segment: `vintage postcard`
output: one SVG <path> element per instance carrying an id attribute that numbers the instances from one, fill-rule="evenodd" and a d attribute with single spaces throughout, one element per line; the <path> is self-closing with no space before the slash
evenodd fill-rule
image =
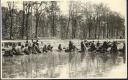
<path id="1" fill-rule="evenodd" d="M 127 0 L 1 0 L 0 12 L 1 38 L 1 79 L 11 79 L 9 80 L 16 79 L 105 79 L 126 79 L 127 77 L 127 23 L 126 4 Z"/>

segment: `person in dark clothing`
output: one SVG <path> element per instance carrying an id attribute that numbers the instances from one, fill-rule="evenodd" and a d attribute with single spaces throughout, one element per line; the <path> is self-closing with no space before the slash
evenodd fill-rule
<path id="1" fill-rule="evenodd" d="M 81 61 L 82 62 L 85 56 L 85 50 L 86 50 L 85 46 L 86 42 L 84 43 L 85 42 L 81 42 L 81 52 L 80 50 L 81 54 L 81 59 L 80 57 Z"/>
<path id="2" fill-rule="evenodd" d="M 5 53 L 2 55 L 4 56 L 8 57 L 6 56 L 11 56 L 12 58 L 13 54 L 11 50 L 5 50 Z"/>
<path id="3" fill-rule="evenodd" d="M 53 46 L 52 48 L 51 45 L 48 45 L 47 48 L 47 50 L 52 51 Z"/>
<path id="4" fill-rule="evenodd" d="M 47 50 L 50 50 L 50 45 L 48 45 L 47 48 Z"/>
<path id="5" fill-rule="evenodd" d="M 89 47 L 89 43 L 87 41 L 85 44 L 86 47 Z"/>
<path id="6" fill-rule="evenodd" d="M 108 47 L 111 47 L 111 42 L 109 40 L 108 45 Z"/>
<path id="7" fill-rule="evenodd" d="M 15 49 L 16 45 L 17 44 L 13 43 L 12 48 L 12 52 L 14 55 L 17 54 L 16 47 Z"/>
<path id="8" fill-rule="evenodd" d="M 61 43 L 60 45 L 59 43 L 58 50 L 62 51 Z"/>
<path id="9" fill-rule="evenodd" d="M 24 45 L 21 45 L 21 51 L 24 52 Z"/>
<path id="10" fill-rule="evenodd" d="M 105 41 L 102 46 L 102 50 L 105 51 L 107 51 L 108 45 L 106 41 Z"/>
<path id="11" fill-rule="evenodd" d="M 32 45 L 31 43 L 32 46 L 30 47 L 34 47 L 35 43 L 33 39 L 32 40 Z"/>
<path id="12" fill-rule="evenodd" d="M 113 42 L 111 49 L 111 52 L 117 52 L 117 47 L 116 42 Z"/>
<path id="13" fill-rule="evenodd" d="M 7 56 L 12 57 L 13 57 L 14 54 L 12 53 L 16 50 L 12 47 L 13 44 L 11 43 L 9 43 L 9 48 L 7 49 L 5 49 L 5 51 L 3 55 L 4 56 L 9 57 Z M 13 49 L 15 50 L 13 51 L 12 52 Z"/>
<path id="14" fill-rule="evenodd" d="M 21 42 L 18 42 L 18 46 L 21 46 Z"/>
<path id="15" fill-rule="evenodd" d="M 106 41 L 104 42 L 102 47 L 106 49 L 107 47 L 107 42 Z"/>
<path id="16" fill-rule="evenodd" d="M 28 50 L 31 54 L 32 52 L 32 47 L 29 43 L 28 48 Z"/>
<path id="17" fill-rule="evenodd" d="M 96 48 L 94 42 L 92 44 L 91 42 L 90 51 L 92 51 L 96 50 Z"/>
<path id="18" fill-rule="evenodd" d="M 85 52 L 85 46 L 83 42 L 81 42 L 81 52 Z"/>
<path id="19" fill-rule="evenodd" d="M 99 47 L 100 45 L 99 41 L 98 41 L 96 46 Z"/>
<path id="20" fill-rule="evenodd" d="M 35 41 L 37 42 L 35 42 L 38 47 L 39 45 L 38 40 Z"/>
<path id="21" fill-rule="evenodd" d="M 30 54 L 30 51 L 28 49 L 28 44 L 25 44 L 24 51 L 25 54 L 28 55 Z"/>
<path id="22" fill-rule="evenodd" d="M 33 49 L 31 51 L 33 52 L 31 53 L 38 54 L 36 53 L 41 53 L 39 46 L 38 40 L 35 41 L 37 42 L 33 42 L 32 47 L 31 49 Z"/>
<path id="23" fill-rule="evenodd" d="M 39 44 L 35 45 L 35 47 L 34 47 L 37 53 L 41 53 L 40 49 L 38 45 Z"/>
<path id="24" fill-rule="evenodd" d="M 114 65 L 116 62 L 117 57 L 118 53 L 117 52 L 117 47 L 116 42 L 113 42 L 111 49 L 111 52 L 110 50 L 112 57 Z"/>
<path id="25" fill-rule="evenodd" d="M 69 42 L 69 51 L 71 52 L 73 49 L 73 44 L 70 40 Z"/>
<path id="26" fill-rule="evenodd" d="M 98 41 L 96 45 L 97 50 L 95 51 L 100 52 L 101 48 L 100 46 L 100 42 Z"/>
<path id="27" fill-rule="evenodd" d="M 28 44 L 28 40 L 24 43 L 27 44 Z"/>
<path id="28" fill-rule="evenodd" d="M 43 48 L 43 53 L 46 52 L 47 54 L 47 46 L 45 44 Z"/>
<path id="29" fill-rule="evenodd" d="M 35 42 L 33 42 L 32 46 L 31 49 L 32 47 L 32 52 L 33 54 L 37 54 L 37 51 L 35 49 Z"/>
<path id="30" fill-rule="evenodd" d="M 8 47 L 8 44 L 10 43 L 6 43 L 3 45 L 2 43 L 2 46 Z"/>
<path id="31" fill-rule="evenodd" d="M 32 46 L 33 48 L 36 44 L 36 42 L 33 42 Z"/>
<path id="32" fill-rule="evenodd" d="M 88 42 L 88 46 L 91 46 L 91 42 Z"/>

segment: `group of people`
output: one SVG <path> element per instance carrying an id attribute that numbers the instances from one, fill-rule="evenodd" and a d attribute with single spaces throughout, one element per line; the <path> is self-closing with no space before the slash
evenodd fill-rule
<path id="1" fill-rule="evenodd" d="M 124 64 L 126 59 L 125 53 L 126 55 L 125 50 L 125 43 L 123 43 L 123 45 L 121 49 L 118 49 L 118 45 L 117 47 L 118 43 L 115 41 L 111 42 L 109 41 L 105 41 L 102 43 L 101 44 L 98 40 L 98 42 L 90 41 L 84 40 L 86 41 L 81 41 L 80 48 L 79 50 L 74 44 L 73 46 L 73 44 L 70 40 L 69 45 L 69 46 L 67 50 L 64 51 L 70 52 L 74 50 L 76 50 L 81 53 L 82 56 L 87 53 L 84 51 L 92 52 L 89 54 L 94 60 L 94 58 L 96 55 L 100 55 L 103 59 L 105 62 L 107 59 L 109 54 L 109 57 L 110 55 L 113 60 L 115 64 L 116 61 L 115 61 L 119 54 L 120 55 L 124 58 L 123 59 Z M 121 54 L 118 53 L 121 52 Z"/>
<path id="2" fill-rule="evenodd" d="M 45 44 L 42 50 L 40 48 L 38 40 L 34 41 L 33 38 L 31 42 L 28 41 L 28 40 L 24 43 L 26 44 L 22 44 L 20 41 L 16 46 L 16 43 L 9 43 L 5 45 L 8 49 L 3 49 L 4 51 L 4 55 L 2 56 L 9 56 L 18 55 L 22 55 L 26 54 L 27 55 L 32 54 L 36 54 L 44 52 L 52 51 L 52 48 L 54 48 L 50 45 L 46 46 Z"/>
<path id="3" fill-rule="evenodd" d="M 93 56 L 100 55 L 101 55 L 101 58 L 102 56 L 105 62 L 107 60 L 107 56 L 110 55 L 114 62 L 114 63 L 117 61 L 115 61 L 119 54 L 118 52 L 121 52 L 121 56 L 123 57 L 123 62 L 125 63 L 126 58 L 125 53 L 126 55 L 125 50 L 125 43 L 123 43 L 123 47 L 120 49 L 119 50 L 117 45 L 119 44 L 115 41 L 112 42 L 108 41 L 109 42 L 105 41 L 102 43 L 99 42 L 99 40 L 96 44 L 94 41 L 90 41 L 84 40 L 86 41 L 81 41 L 81 46 L 80 44 L 81 48 L 79 51 L 80 52 L 83 54 L 84 54 L 86 50 L 87 51 L 91 52 L 90 55 L 93 59 L 95 57 Z M 69 50 L 73 50 L 75 48 L 73 44 L 70 44 L 72 42 L 69 42 L 69 45 L 70 43 L 69 47 L 70 47 Z M 71 46 L 72 45 L 72 49 Z M 96 53 L 98 54 L 95 54 Z"/>
<path id="4" fill-rule="evenodd" d="M 94 41 L 90 41 L 84 40 L 86 41 L 81 41 L 80 45 L 80 49 L 79 49 L 74 45 L 72 41 L 69 41 L 68 47 L 67 48 L 63 48 L 61 44 L 58 45 L 58 50 L 61 51 L 70 52 L 77 51 L 81 53 L 84 53 L 86 51 L 95 52 L 104 53 L 109 52 L 115 56 L 117 56 L 117 51 L 120 51 L 124 53 L 122 55 L 125 60 L 125 44 L 124 44 L 122 49 L 118 50 L 117 47 L 117 43 L 115 41 L 111 42 L 103 41 L 105 42 L 101 43 L 98 41 L 96 44 Z M 22 55 L 26 54 L 27 55 L 31 54 L 46 53 L 49 51 L 52 51 L 53 48 L 54 47 L 49 44 L 50 45 L 43 45 L 43 47 L 40 47 L 39 41 L 38 40 L 34 41 L 33 38 L 31 42 L 28 42 L 28 40 L 24 43 L 26 44 L 22 44 L 21 42 L 16 45 L 15 43 L 11 43 L 6 46 L 10 48 L 3 50 L 5 51 L 4 56 L 9 56 L 18 55 Z"/>
<path id="5" fill-rule="evenodd" d="M 64 51 L 69 52 L 76 50 L 79 50 L 79 52 L 85 52 L 85 50 L 87 50 L 91 52 L 95 51 L 98 52 L 102 52 L 100 53 L 109 51 L 112 52 L 117 52 L 118 51 L 117 46 L 117 42 L 115 41 L 112 42 L 108 41 L 110 42 L 105 41 L 102 43 L 99 42 L 99 40 L 96 44 L 94 41 L 90 41 L 84 40 L 86 41 L 81 41 L 80 48 L 81 46 L 80 50 L 74 45 L 72 41 L 69 41 L 69 45 L 67 49 Z M 123 51 L 124 53 L 125 49 L 125 44 L 124 44 L 122 49 L 119 51 Z M 62 48 L 60 48 L 61 43 L 58 48 L 58 49 L 62 50 Z"/>

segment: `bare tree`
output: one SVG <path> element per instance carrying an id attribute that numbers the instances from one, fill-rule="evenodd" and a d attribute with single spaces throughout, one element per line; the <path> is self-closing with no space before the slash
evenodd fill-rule
<path id="1" fill-rule="evenodd" d="M 8 2 L 8 10 L 5 9 L 7 8 L 2 8 L 2 9 L 5 14 L 3 15 L 2 16 L 3 21 L 4 21 L 2 25 L 3 25 L 3 34 L 10 32 L 9 33 L 9 37 L 11 40 L 14 35 L 17 40 L 20 36 L 17 35 L 18 29 L 20 33 L 21 31 L 21 38 L 24 39 L 25 36 L 27 40 L 29 36 L 31 39 L 31 33 L 33 33 L 35 38 L 42 37 L 56 37 L 65 39 L 69 38 L 76 39 L 74 38 L 85 39 L 97 39 L 114 38 L 118 38 L 121 36 L 123 39 L 124 37 L 125 31 L 124 20 L 125 22 L 124 17 L 123 17 L 118 13 L 110 10 L 106 5 L 102 3 L 98 4 L 92 4 L 88 2 L 85 5 L 85 3 L 70 1 L 68 15 L 63 15 L 57 1 L 52 1 L 48 2 L 42 1 L 33 1 L 35 2 L 28 1 L 24 1 L 23 4 L 23 10 L 20 10 L 14 9 L 16 4 L 14 6 L 14 2 Z M 15 27 L 16 31 L 12 31 Z M 17 26 L 21 26 L 21 29 L 18 28 L 19 27 Z M 15 24 L 14 21 L 17 21 Z M 21 14 L 23 15 L 18 15 Z M 8 14 L 9 12 L 9 16 Z"/>
<path id="2" fill-rule="evenodd" d="M 8 7 L 10 15 L 10 39 L 12 39 L 13 35 L 12 31 L 13 23 L 13 15 L 14 5 L 14 1 L 12 2 L 8 1 L 7 4 L 8 2 Z"/>
<path id="3" fill-rule="evenodd" d="M 42 13 L 45 9 L 46 2 L 40 1 L 42 2 L 37 1 L 39 2 L 36 1 L 32 3 L 34 4 L 33 5 L 35 13 L 34 13 L 36 18 L 36 22 L 35 29 L 36 27 L 35 38 L 39 37 L 38 36 L 38 30 L 39 20 L 41 16 Z"/>
<path id="4" fill-rule="evenodd" d="M 28 26 L 29 24 L 28 23 L 28 19 L 30 15 L 32 4 L 32 2 L 30 1 L 24 1 L 23 5 L 24 3 L 23 7 L 24 5 L 25 11 L 25 29 L 26 35 L 26 39 L 28 39 L 28 31 L 29 33 L 28 28 L 29 30 Z"/>
<path id="5" fill-rule="evenodd" d="M 22 12 L 23 16 L 22 21 L 22 25 L 21 34 L 23 40 L 24 38 L 24 26 L 25 14 L 25 4 L 23 2 L 23 14 Z"/>

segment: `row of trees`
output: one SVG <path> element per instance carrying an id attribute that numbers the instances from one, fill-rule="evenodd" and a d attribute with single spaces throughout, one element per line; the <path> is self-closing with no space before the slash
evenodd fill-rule
<path id="1" fill-rule="evenodd" d="M 49 2 L 43 1 L 34 1 L 36 2 L 30 1 L 24 1 L 23 4 L 23 9 L 21 10 L 16 9 L 16 3 L 14 2 L 7 2 L 8 6 L 9 7 L 2 7 L 2 23 L 3 21 L 2 27 L 3 39 L 28 39 L 42 37 L 50 37 L 65 39 L 92 39 L 119 38 L 124 38 L 125 30 L 124 22 L 124 18 L 118 13 L 110 10 L 109 7 L 108 7 L 102 3 L 98 4 L 92 4 L 88 2 L 87 3 L 83 3 L 76 1 L 70 1 L 69 3 L 69 7 L 68 14 L 64 15 L 63 12 L 58 4 L 60 2 L 54 1 L 47 1 Z"/>

